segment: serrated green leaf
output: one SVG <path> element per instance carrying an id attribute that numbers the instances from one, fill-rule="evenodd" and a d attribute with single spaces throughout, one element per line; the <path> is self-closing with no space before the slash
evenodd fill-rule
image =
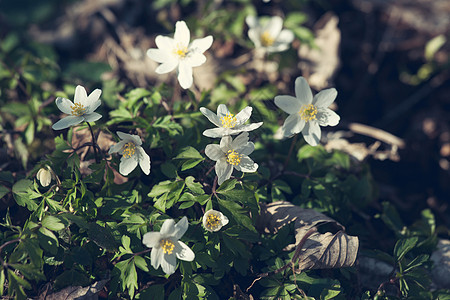
<path id="1" fill-rule="evenodd" d="M 59 244 L 58 239 L 54 234 L 53 232 L 49 230 L 44 227 L 40 227 L 38 231 L 38 240 L 42 248 L 47 251 L 51 253 L 52 255 L 56 255 L 58 251 Z"/>
<path id="2" fill-rule="evenodd" d="M 394 257 L 395 257 L 397 261 L 401 261 L 406 254 L 411 250 L 412 250 L 417 243 L 418 241 L 418 237 L 410 237 L 412 238 L 407 238 L 398 240 L 394 248 Z"/>
<path id="3" fill-rule="evenodd" d="M 204 159 L 202 155 L 194 148 L 190 146 L 182 148 L 180 152 L 174 159 L 199 159 L 203 160 Z"/>
<path id="4" fill-rule="evenodd" d="M 54 216 L 49 215 L 45 217 L 44 218 L 42 221 L 42 226 L 43 226 L 48 229 L 52 230 L 57 231 L 64 229 L 66 227 L 65 224 L 63 224 L 59 218 Z"/>
<path id="5" fill-rule="evenodd" d="M 90 239 L 94 241 L 97 245 L 107 250 L 108 251 L 113 252 L 117 251 L 117 245 L 116 243 L 109 227 L 103 227 L 99 225 L 96 223 L 89 223 L 88 228 L 88 235 Z"/>
<path id="6" fill-rule="evenodd" d="M 139 256 L 134 256 L 134 261 L 136 266 L 140 269 L 146 272 L 148 272 L 149 271 L 146 260 L 143 258 Z"/>
<path id="7" fill-rule="evenodd" d="M 194 182 L 195 178 L 193 176 L 190 176 L 186 177 L 185 181 L 187 188 L 193 192 L 195 194 L 199 195 L 204 194 L 204 191 L 202 186 L 203 185 L 198 182 Z"/>

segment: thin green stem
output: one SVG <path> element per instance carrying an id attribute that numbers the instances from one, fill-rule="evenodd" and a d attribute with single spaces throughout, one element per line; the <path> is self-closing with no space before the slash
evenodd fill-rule
<path id="1" fill-rule="evenodd" d="M 295 135 L 291 143 L 291 145 L 287 156 L 285 161 L 283 165 L 282 173 L 286 168 L 288 164 L 293 151 L 295 145 L 297 141 L 298 135 L 299 134 Z"/>
<path id="2" fill-rule="evenodd" d="M 97 146 L 96 140 L 94 135 L 93 130 L 89 122 L 86 122 L 88 126 L 92 137 L 92 141 L 93 145 L 92 146 L 94 151 L 94 155 L 96 163 L 100 162 L 98 161 Z"/>

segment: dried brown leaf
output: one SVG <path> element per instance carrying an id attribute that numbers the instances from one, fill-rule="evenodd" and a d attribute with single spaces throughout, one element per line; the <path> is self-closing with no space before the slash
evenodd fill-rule
<path id="1" fill-rule="evenodd" d="M 98 294 L 104 287 L 109 280 L 107 279 L 96 282 L 91 285 L 86 287 L 76 286 L 70 286 L 58 292 L 48 295 L 44 295 L 46 294 L 40 295 L 40 299 L 52 300 L 63 299 L 70 300 L 74 299 L 81 300 L 91 300 L 98 299 Z"/>
<path id="2" fill-rule="evenodd" d="M 280 201 L 261 206 L 261 216 L 258 226 L 266 231 L 275 233 L 282 227 L 291 222 L 294 222 L 296 235 L 296 246 L 308 231 L 321 225 L 329 223 L 333 224 L 341 229 L 335 234 L 328 232 L 323 234 L 317 231 L 311 234 L 304 244 L 301 250 L 298 262 L 298 266 L 299 270 L 314 269 L 337 268 L 352 266 L 355 262 L 358 253 L 359 241 L 357 236 L 350 236 L 344 233 L 345 228 L 338 222 L 312 209 L 303 209 L 288 202 Z"/>

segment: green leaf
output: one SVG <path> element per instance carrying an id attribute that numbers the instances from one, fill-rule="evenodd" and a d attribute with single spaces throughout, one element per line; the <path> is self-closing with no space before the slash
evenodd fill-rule
<path id="1" fill-rule="evenodd" d="M 174 159 L 198 159 L 202 160 L 204 159 L 202 155 L 194 148 L 190 146 L 182 148 L 180 152 Z"/>
<path id="2" fill-rule="evenodd" d="M 418 237 L 410 237 L 412 238 L 407 238 L 398 240 L 394 248 L 394 257 L 395 257 L 397 261 L 401 261 L 406 254 L 411 250 L 412 250 L 417 243 L 418 241 Z"/>
<path id="3" fill-rule="evenodd" d="M 136 295 L 136 299 L 149 300 L 157 300 L 164 299 L 164 285 L 162 284 L 152 284 L 151 286 L 145 289 L 138 294 Z M 182 298 L 178 298 L 176 299 L 180 299 Z M 171 299 L 170 296 L 169 299 Z"/>
<path id="4" fill-rule="evenodd" d="M 140 269 L 146 272 L 150 272 L 149 271 L 146 260 L 140 256 L 134 256 L 134 261 L 136 266 Z"/>
<path id="5" fill-rule="evenodd" d="M 181 170 L 182 171 L 188 170 L 193 168 L 203 161 L 205 159 L 198 160 L 200 159 L 189 159 L 182 163 Z"/>
<path id="6" fill-rule="evenodd" d="M 58 231 L 63 229 L 66 227 L 65 224 L 62 223 L 60 219 L 54 216 L 49 215 L 45 217 L 44 218 L 42 221 L 42 226 L 46 227 L 46 228 L 51 230 Z"/>
<path id="7" fill-rule="evenodd" d="M 54 234 L 53 232 L 49 230 L 44 227 L 40 227 L 38 231 L 38 240 L 42 248 L 47 251 L 51 253 L 52 255 L 56 255 L 58 251 L 59 244 L 58 239 Z"/>
<path id="8" fill-rule="evenodd" d="M 134 102 L 144 97 L 151 95 L 151 92 L 143 88 L 137 88 L 132 90 L 126 94 L 126 97 L 129 101 Z"/>
<path id="9" fill-rule="evenodd" d="M 14 198 L 15 199 L 17 204 L 21 206 L 26 206 L 30 211 L 34 211 L 36 210 L 38 206 L 32 199 L 36 198 L 31 196 L 30 196 L 32 192 L 31 187 L 32 189 L 33 183 L 31 180 L 23 179 L 17 182 L 13 185 L 12 190 Z"/>
<path id="10" fill-rule="evenodd" d="M 406 273 L 412 270 L 413 269 L 418 267 L 429 261 L 429 255 L 423 254 L 416 257 L 409 263 L 408 263 L 406 267 L 408 267 L 402 272 L 405 273 Z"/>
<path id="11" fill-rule="evenodd" d="M 10 191 L 7 187 L 0 185 L 0 199 L 4 197 L 4 196 L 10 192 Z"/>
<path id="12" fill-rule="evenodd" d="M 177 173 L 176 171 L 177 169 L 175 165 L 169 162 L 166 162 L 161 165 L 161 170 L 163 174 L 169 178 L 174 179 L 177 177 Z"/>
<path id="13" fill-rule="evenodd" d="M 105 249 L 110 252 L 114 252 L 117 251 L 117 245 L 116 243 L 109 227 L 103 227 L 93 222 L 94 223 L 89 223 L 88 228 L 88 235 L 90 239 L 94 241 L 97 245 Z"/>
<path id="14" fill-rule="evenodd" d="M 199 195 L 204 194 L 204 191 L 201 184 L 197 182 L 194 182 L 195 178 L 192 176 L 188 176 L 185 180 L 186 185 L 189 190 L 190 190 L 195 194 Z"/>
<path id="15" fill-rule="evenodd" d="M 230 179 L 232 180 L 227 180 L 223 183 L 219 187 L 216 191 L 218 193 L 222 193 L 222 194 L 227 191 L 234 189 L 237 183 L 237 180 L 235 179 Z"/>

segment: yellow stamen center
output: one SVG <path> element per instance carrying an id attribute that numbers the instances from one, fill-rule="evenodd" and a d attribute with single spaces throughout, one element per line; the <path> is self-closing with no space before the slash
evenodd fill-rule
<path id="1" fill-rule="evenodd" d="M 180 45 L 179 44 L 175 50 L 174 49 L 174 54 L 178 56 L 180 58 L 185 58 L 187 55 L 189 51 L 188 50 L 186 47 Z"/>
<path id="2" fill-rule="evenodd" d="M 318 111 L 316 107 L 312 104 L 307 104 L 309 105 L 303 105 L 299 112 L 301 119 L 302 119 L 306 122 L 313 120 L 315 120 L 317 117 L 317 113 Z"/>
<path id="3" fill-rule="evenodd" d="M 172 254 L 173 251 L 175 247 L 174 243 L 170 240 L 168 239 L 161 239 L 160 241 L 160 245 L 163 250 L 164 254 Z"/>
<path id="4" fill-rule="evenodd" d="M 125 158 L 129 158 L 135 154 L 136 149 L 136 145 L 134 143 L 130 142 L 129 142 L 125 144 L 122 149 L 123 153 L 123 155 Z"/>
<path id="5" fill-rule="evenodd" d="M 208 229 L 213 230 L 217 229 L 221 224 L 221 221 L 220 216 L 212 214 L 209 214 L 206 219 L 206 223 L 205 225 Z"/>
<path id="6" fill-rule="evenodd" d="M 237 120 L 235 116 L 233 114 L 229 113 L 224 116 L 220 117 L 221 123 L 222 123 L 222 127 L 227 128 L 233 128 L 236 124 Z"/>
<path id="7" fill-rule="evenodd" d="M 74 103 L 73 107 L 72 105 L 71 107 L 72 111 L 72 115 L 75 116 L 81 116 L 85 114 L 86 110 L 86 109 L 82 104 L 78 103 Z"/>
<path id="8" fill-rule="evenodd" d="M 234 150 L 228 150 L 227 155 L 226 153 L 227 158 L 227 162 L 232 165 L 240 165 L 238 164 L 242 161 L 241 160 L 242 155 L 241 155 Z"/>
<path id="9" fill-rule="evenodd" d="M 272 46 L 275 40 L 270 34 L 268 31 L 265 31 L 261 34 L 260 38 L 261 44 L 265 47 Z"/>

